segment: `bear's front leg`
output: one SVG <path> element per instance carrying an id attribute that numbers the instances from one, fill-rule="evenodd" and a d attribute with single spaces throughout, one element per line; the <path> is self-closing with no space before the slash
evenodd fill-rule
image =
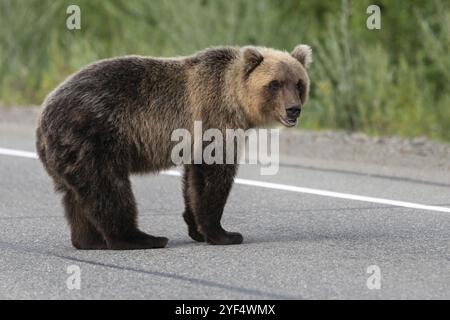
<path id="1" fill-rule="evenodd" d="M 194 165 L 194 173 L 196 176 L 196 180 L 202 179 L 201 188 L 198 198 L 199 201 L 195 201 L 195 208 L 194 213 L 198 231 L 203 235 L 205 240 L 210 244 L 221 245 L 240 244 L 243 240 L 241 233 L 232 232 L 228 232 L 221 227 L 221 219 L 226 202 L 230 191 L 233 184 L 235 175 L 237 171 L 237 165 L 230 165 L 226 164 L 218 165 Z"/>
<path id="2" fill-rule="evenodd" d="M 200 167 L 196 169 L 194 165 L 190 164 L 184 165 L 183 182 L 183 194 L 185 205 L 185 209 L 183 215 L 184 220 L 188 227 L 188 233 L 191 238 L 196 241 L 201 242 L 205 241 L 203 234 L 198 231 L 198 227 L 194 213 L 198 204 L 200 200 L 200 196 L 203 192 L 204 180 L 202 176 Z"/>

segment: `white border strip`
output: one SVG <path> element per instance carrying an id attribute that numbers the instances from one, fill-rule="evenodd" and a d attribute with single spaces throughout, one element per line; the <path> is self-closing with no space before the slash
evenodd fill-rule
<path id="1" fill-rule="evenodd" d="M 392 206 L 423 210 L 450 213 L 450 208 L 438 206 L 433 206 L 401 201 L 365 196 L 343 193 L 324 190 L 300 187 L 296 186 L 265 182 L 261 181 L 236 178 L 234 183 L 244 185 L 279 190 L 315 195 L 335 198 L 380 204 Z M 10 149 L 0 148 L 0 155 L 4 155 L 11 156 L 38 159 L 36 153 L 25 151 Z M 174 170 L 161 171 L 162 174 L 173 176 L 181 176 L 181 172 Z"/>

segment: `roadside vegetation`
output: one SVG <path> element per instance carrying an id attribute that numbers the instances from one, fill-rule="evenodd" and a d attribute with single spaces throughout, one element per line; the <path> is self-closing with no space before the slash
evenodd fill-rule
<path id="1" fill-rule="evenodd" d="M 187 54 L 208 46 L 255 44 L 290 50 L 298 43 L 310 43 L 314 51 L 314 63 L 311 68 L 312 90 L 311 101 L 304 113 L 304 127 L 316 129 L 342 129 L 380 135 L 397 135 L 405 137 L 425 136 L 450 142 L 450 3 L 444 0 L 375 1 L 381 7 L 381 30 L 368 30 L 366 26 L 367 9 L 374 1 L 368 0 L 353 1 L 347 0 L 336 1 L 324 0 L 309 1 L 287 0 L 131 0 L 94 1 L 90 0 L 67 1 L 63 0 L 0 0 L 0 104 L 6 106 L 40 104 L 47 93 L 68 75 L 84 65 L 97 59 L 128 54 L 167 56 Z M 66 9 L 72 3 L 81 7 L 81 30 L 67 30 L 66 25 Z"/>

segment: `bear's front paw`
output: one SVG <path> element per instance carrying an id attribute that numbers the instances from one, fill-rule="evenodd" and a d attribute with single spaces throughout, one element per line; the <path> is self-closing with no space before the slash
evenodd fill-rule
<path id="1" fill-rule="evenodd" d="M 196 228 L 189 226 L 188 229 L 188 233 L 190 237 L 191 238 L 196 241 L 199 242 L 205 242 L 205 238 Z"/>
<path id="2" fill-rule="evenodd" d="M 209 232 L 206 236 L 206 240 L 209 244 L 218 245 L 228 245 L 241 244 L 243 241 L 243 237 L 240 233 L 234 232 L 228 232 L 224 230 L 220 232 L 210 233 Z"/>

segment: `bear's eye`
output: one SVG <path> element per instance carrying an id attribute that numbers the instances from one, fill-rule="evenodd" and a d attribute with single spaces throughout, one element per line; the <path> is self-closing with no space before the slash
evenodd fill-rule
<path id="1" fill-rule="evenodd" d="M 277 80 L 274 80 L 269 83 L 268 87 L 270 91 L 274 92 L 278 91 L 281 87 L 281 83 Z"/>
<path id="2" fill-rule="evenodd" d="M 303 94 L 305 90 L 305 83 L 304 85 L 303 81 L 300 80 L 297 84 L 297 88 L 301 95 L 302 94 Z"/>

